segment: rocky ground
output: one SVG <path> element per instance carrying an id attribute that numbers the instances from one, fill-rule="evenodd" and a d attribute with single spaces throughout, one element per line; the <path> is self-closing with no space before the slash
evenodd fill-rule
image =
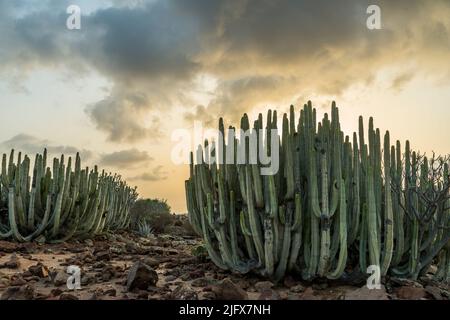
<path id="1" fill-rule="evenodd" d="M 335 299 L 427 299 L 448 300 L 450 296 L 450 286 L 433 282 L 430 273 L 418 282 L 395 279 L 386 279 L 380 290 L 368 290 L 365 285 L 365 278 L 349 279 L 347 283 L 322 281 L 307 283 L 288 276 L 282 283 L 276 285 L 252 275 L 245 276 L 228 273 L 217 268 L 202 254 L 199 240 L 191 237 L 183 237 L 171 235 L 159 235 L 152 238 L 144 238 L 128 233 L 98 237 L 92 240 L 76 241 L 60 244 L 42 244 L 32 243 L 22 244 L 0 241 L 0 300 L 23 299 L 63 300 L 68 299 L 113 300 L 126 299 L 249 299 L 301 299 L 312 300 Z M 81 267 L 81 289 L 76 291 L 67 289 L 67 268 L 70 264 Z"/>

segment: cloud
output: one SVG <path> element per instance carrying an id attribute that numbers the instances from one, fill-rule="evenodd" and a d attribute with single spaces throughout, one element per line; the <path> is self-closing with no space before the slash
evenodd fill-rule
<path id="1" fill-rule="evenodd" d="M 220 79 L 213 98 L 207 103 L 187 113 L 186 119 L 190 120 L 194 118 L 209 123 L 219 114 L 235 122 L 241 114 L 254 108 L 269 105 L 279 107 L 280 103 L 287 104 L 297 101 L 299 97 L 322 95 L 336 98 L 354 85 L 361 84 L 371 84 L 381 70 L 394 65 L 413 64 L 417 71 L 413 74 L 401 74 L 392 84 L 398 88 L 421 73 L 433 74 L 438 78 L 443 74 L 448 74 L 450 65 L 442 53 L 450 54 L 449 20 L 444 17 L 450 15 L 450 3 L 442 1 L 433 2 L 411 1 L 377 1 L 381 8 L 383 29 L 378 31 L 370 31 L 365 27 L 367 16 L 366 11 L 369 1 L 341 1 L 331 3 L 327 1 L 295 1 L 284 0 L 275 2 L 247 1 L 218 11 L 217 26 L 215 30 L 202 57 L 210 72 Z M 197 10 L 194 14 L 199 19 L 210 13 Z M 438 43 L 428 39 L 439 39 Z M 443 70 L 436 68 L 438 64 Z"/>
<path id="2" fill-rule="evenodd" d="M 185 112 L 185 119 L 190 122 L 194 120 L 202 120 L 205 126 L 211 126 L 215 127 L 217 124 L 217 115 L 226 115 L 228 120 L 235 123 L 239 120 L 243 112 L 249 110 L 251 106 L 256 107 L 265 107 L 269 104 L 278 102 L 288 97 L 293 97 L 299 94 L 296 90 L 297 86 L 296 77 L 286 77 L 274 75 L 272 76 L 250 76 L 221 82 L 216 89 L 214 98 L 209 103 L 207 107 L 203 105 L 199 105 L 192 111 Z M 289 104 L 294 101 L 288 101 Z"/>
<path id="3" fill-rule="evenodd" d="M 394 78 L 391 85 L 391 88 L 398 91 L 402 89 L 405 85 L 413 79 L 414 75 L 414 73 L 410 72 L 404 72 L 406 73 L 402 73 Z"/>
<path id="4" fill-rule="evenodd" d="M 147 162 L 153 161 L 153 158 L 149 156 L 147 152 L 143 151 L 140 151 L 136 149 L 127 149 L 129 150 L 124 150 L 116 152 L 105 154 L 100 155 L 100 164 L 105 166 L 118 167 L 129 167 L 133 166 Z"/>
<path id="5" fill-rule="evenodd" d="M 136 181 L 138 180 L 143 181 L 147 181 L 151 182 L 165 180 L 169 177 L 167 177 L 167 172 L 163 171 L 163 166 L 159 166 L 155 167 L 150 173 L 148 172 L 132 177 L 128 178 L 128 180 L 132 181 Z"/>
<path id="6" fill-rule="evenodd" d="M 116 142 L 124 142 L 122 141 L 133 142 L 148 137 L 153 139 L 157 139 L 162 136 L 159 122 L 159 118 L 154 116 L 145 121 L 148 109 L 149 100 L 147 94 L 140 92 L 132 92 L 128 90 L 124 92 L 114 92 L 102 100 L 88 107 L 86 112 L 96 125 L 98 129 L 108 133 L 108 140 Z"/>
<path id="7" fill-rule="evenodd" d="M 0 145 L 0 149 L 4 150 L 5 152 L 12 149 L 31 155 L 38 153 L 42 153 L 45 148 L 46 148 L 49 154 L 58 155 L 62 154 L 69 155 L 73 155 L 79 152 L 81 157 L 85 159 L 90 159 L 93 154 L 91 151 L 84 149 L 80 149 L 73 146 L 59 145 L 52 142 L 48 140 L 38 138 L 30 135 L 24 134 L 18 134 L 10 139 L 2 142 Z"/>
<path id="8" fill-rule="evenodd" d="M 450 2 L 443 0 L 430 1 L 410 0 L 387 1 L 349 0 L 335 1 L 263 0 L 228 1 L 188 0 L 155 0 L 151 1 L 130 1 L 124 6 L 113 0 L 110 5 L 93 10 L 82 17 L 82 31 L 68 32 L 65 28 L 65 6 L 55 1 L 35 2 L 34 9 L 29 11 L 22 5 L 3 1 L 0 5 L 1 70 L 22 72 L 43 66 L 70 68 L 76 72 L 95 71 L 106 77 L 112 84 L 112 89 L 103 99 L 86 107 L 86 111 L 93 123 L 113 142 L 134 142 L 163 134 L 158 120 L 175 105 L 185 105 L 187 120 L 198 119 L 212 124 L 220 115 L 235 121 L 239 115 L 258 106 L 288 104 L 302 97 L 322 95 L 336 98 L 354 85 L 370 83 L 382 69 L 394 66 L 413 65 L 415 72 L 409 75 L 399 75 L 392 84 L 395 89 L 423 73 L 437 78 L 448 77 L 450 70 L 448 59 L 450 48 Z M 208 102 L 188 98 L 198 76 L 205 73 L 218 81 Z M 366 29 L 367 7 L 371 4 L 378 4 L 381 9 L 383 30 Z"/>

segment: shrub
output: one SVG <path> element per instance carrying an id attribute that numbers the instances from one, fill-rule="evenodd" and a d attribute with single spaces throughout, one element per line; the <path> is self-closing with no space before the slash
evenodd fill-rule
<path id="1" fill-rule="evenodd" d="M 170 211 L 172 210 L 165 199 L 138 199 L 135 204 L 131 210 L 131 221 L 132 229 L 139 231 L 139 226 L 143 223 L 147 224 L 151 227 L 154 232 L 159 233 L 164 232 L 166 227 L 172 224 L 174 219 Z"/>

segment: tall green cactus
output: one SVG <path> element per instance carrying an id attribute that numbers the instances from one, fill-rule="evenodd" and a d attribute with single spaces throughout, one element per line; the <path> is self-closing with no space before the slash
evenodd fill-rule
<path id="1" fill-rule="evenodd" d="M 105 231 L 125 228 L 129 223 L 129 211 L 137 196 L 136 190 L 129 187 L 116 175 L 111 175 L 104 172 L 99 174 L 96 166 L 92 171 L 88 168 L 82 169 L 80 155 L 76 155 L 74 167 L 72 167 L 72 158 L 67 159 L 67 165 L 63 155 L 60 159 L 54 158 L 52 169 L 47 166 L 47 150 L 35 157 L 33 171 L 30 177 L 31 160 L 26 156 L 22 159 L 22 154 L 18 153 L 17 162 L 14 161 L 14 150 L 12 150 L 8 162 L 5 153 L 2 158 L 2 169 L 0 179 L 0 238 L 25 242 L 37 239 L 44 240 L 48 242 L 60 242 L 65 241 L 75 236 L 83 238 L 99 234 Z"/>
<path id="2" fill-rule="evenodd" d="M 412 151 L 407 140 L 403 158 L 400 141 L 391 146 L 389 131 L 385 133 L 383 144 L 379 128 L 375 128 L 373 118 L 369 119 L 367 141 L 365 135 L 363 118 L 359 116 L 359 129 L 352 139 L 341 131 L 338 109 L 333 101 L 330 119 L 326 112 L 321 121 L 316 123 L 317 113 L 309 101 L 300 112 L 300 117 L 296 119 L 293 105 L 282 118 L 282 131 L 278 133 L 276 111 L 268 111 L 265 131 L 261 114 L 251 128 L 247 114 L 241 118 L 241 136 L 235 137 L 234 127 L 230 127 L 226 145 L 223 119 L 219 121 L 220 140 L 219 154 L 228 155 L 228 162 L 222 165 L 203 161 L 214 156 L 208 149 L 208 143 L 197 149 L 196 164 L 191 153 L 190 179 L 185 182 L 189 219 L 195 231 L 202 235 L 211 258 L 219 267 L 239 272 L 255 271 L 273 280 L 279 280 L 288 272 L 298 272 L 307 280 L 317 277 L 340 278 L 349 270 L 359 269 L 363 274 L 369 265 L 379 266 L 382 275 L 393 273 L 416 279 L 434 261 L 439 263 L 438 279 L 448 278 L 450 227 L 450 179 L 448 175 L 448 158 L 435 157 L 431 160 Z M 261 171 L 268 165 L 255 156 L 255 154 L 279 158 L 279 171 L 264 176 Z M 245 150 L 245 162 L 239 162 L 235 151 L 231 156 L 225 150 Z M 271 134 L 274 130 L 276 134 L 272 139 L 280 144 L 278 148 L 271 146 Z M 266 136 L 258 135 L 262 129 Z M 436 170 L 436 161 L 441 164 Z M 356 261 L 348 257 L 358 257 Z"/>

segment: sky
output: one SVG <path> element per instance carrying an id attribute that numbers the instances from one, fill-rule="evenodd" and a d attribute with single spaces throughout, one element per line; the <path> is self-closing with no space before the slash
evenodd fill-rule
<path id="1" fill-rule="evenodd" d="M 174 212 L 186 213 L 184 182 L 189 173 L 188 166 L 174 163 L 170 155 L 177 142 L 171 138 L 175 129 L 192 129 L 195 120 L 205 127 L 216 127 L 219 117 L 224 117 L 226 124 L 235 124 L 245 111 L 253 118 L 270 108 L 285 112 L 292 103 L 298 110 L 310 99 L 321 114 L 328 112 L 333 99 L 340 109 L 342 128 L 348 135 L 357 130 L 358 116 L 374 117 L 375 125 L 383 131 L 390 129 L 391 139 L 410 140 L 413 148 L 428 153 L 449 154 L 450 147 L 450 0 L 403 0 L 389 1 L 341 0 L 337 1 L 311 0 L 151 0 L 98 1 L 86 0 L 0 0 L 0 154 L 14 148 L 31 155 L 47 147 L 52 155 L 81 153 L 84 165 L 96 164 L 112 172 L 118 172 L 129 184 L 137 186 L 141 197 L 167 199 Z M 68 30 L 66 8 L 76 4 L 81 10 L 81 30 Z M 380 8 L 381 29 L 367 29 L 367 7 L 374 4 Z"/>

